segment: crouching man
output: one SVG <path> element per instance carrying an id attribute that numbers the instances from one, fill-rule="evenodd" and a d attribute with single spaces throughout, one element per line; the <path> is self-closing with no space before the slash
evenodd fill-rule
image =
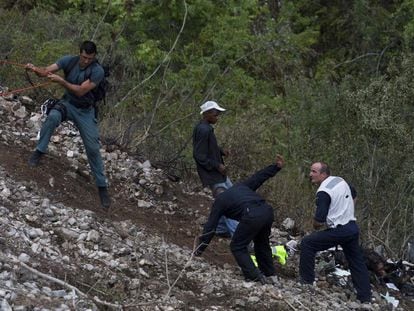
<path id="1" fill-rule="evenodd" d="M 194 254 L 200 256 L 214 236 L 217 225 L 221 216 L 225 216 L 240 222 L 231 240 L 230 246 L 231 250 L 247 281 L 257 281 L 264 284 L 273 282 L 276 272 L 273 264 L 271 248 L 269 242 L 269 238 L 271 231 L 271 227 L 274 220 L 274 212 L 272 207 L 266 203 L 265 199 L 255 192 L 266 180 L 276 175 L 277 172 L 281 170 L 284 165 L 284 160 L 282 156 L 277 155 L 275 163 L 257 172 L 245 181 L 237 184 L 228 189 L 220 188 L 216 190 L 214 202 L 207 222 L 204 227 L 203 233 L 199 238 L 199 242 Z M 248 250 L 249 242 L 254 241 L 254 249 L 258 267 L 256 267 L 251 258 Z"/>

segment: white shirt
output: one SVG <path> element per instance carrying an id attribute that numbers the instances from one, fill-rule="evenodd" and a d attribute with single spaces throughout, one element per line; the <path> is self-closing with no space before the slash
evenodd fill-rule
<path id="1" fill-rule="evenodd" d="M 326 220 L 327 226 L 330 228 L 334 228 L 340 225 L 344 225 L 351 221 L 356 219 L 354 215 L 354 203 L 349 185 L 347 184 L 345 180 L 340 177 L 334 176 L 330 176 L 324 180 L 318 188 L 317 193 L 321 191 L 325 192 L 330 196 L 331 200 L 328 213 Z"/>

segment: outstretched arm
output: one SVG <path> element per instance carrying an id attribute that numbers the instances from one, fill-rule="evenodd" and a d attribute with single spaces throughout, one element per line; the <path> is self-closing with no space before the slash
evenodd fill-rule
<path id="1" fill-rule="evenodd" d="M 214 237 L 216 228 L 218 224 L 220 218 L 223 214 L 223 208 L 217 201 L 213 204 L 208 220 L 204 226 L 203 230 L 203 234 L 199 237 L 198 244 L 198 245 L 194 253 L 195 255 L 200 256 L 205 249 L 206 249 L 210 242 L 213 238 Z"/>
<path id="2" fill-rule="evenodd" d="M 270 165 L 252 175 L 252 176 L 242 183 L 247 186 L 254 191 L 258 189 L 266 180 L 276 175 L 277 172 L 281 170 L 284 165 L 284 157 L 278 154 L 276 158 L 275 164 Z"/>

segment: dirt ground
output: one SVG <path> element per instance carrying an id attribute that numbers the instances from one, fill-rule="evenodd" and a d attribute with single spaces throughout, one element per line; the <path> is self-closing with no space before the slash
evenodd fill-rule
<path id="1" fill-rule="evenodd" d="M 152 233 L 162 235 L 167 241 L 183 247 L 193 248 L 194 240 L 201 232 L 202 228 L 192 217 L 185 213 L 180 213 L 180 208 L 173 214 L 160 214 L 145 208 L 137 208 L 137 203 L 128 201 L 122 194 L 123 185 L 121 181 L 111 180 L 110 192 L 113 200 L 110 210 L 105 210 L 100 207 L 97 189 L 93 182 L 81 174 L 68 174 L 68 171 L 74 171 L 69 166 L 69 162 L 65 159 L 50 155 L 46 155 L 37 168 L 30 168 L 27 162 L 32 150 L 18 145 L 6 145 L 0 142 L 0 160 L 8 175 L 17 181 L 24 182 L 28 187 L 35 186 L 49 198 L 52 203 L 68 203 L 72 208 L 90 210 L 96 213 L 97 217 L 111 221 L 129 220 L 138 227 L 145 228 Z M 237 266 L 229 248 L 230 239 L 215 238 L 204 253 L 203 258 L 211 263 L 219 266 L 230 265 L 237 270 Z M 200 215 L 207 216 L 211 201 L 205 196 L 184 194 L 178 184 L 168 190 L 168 196 L 176 196 L 176 203 L 184 210 L 191 209 L 198 210 Z M 297 279 L 297 271 L 293 269 L 278 269 L 280 277 L 287 279 Z M 412 306 L 411 301 L 404 301 L 403 305 L 408 306 L 408 311 Z M 26 146 L 34 147 L 33 142 L 27 142 Z M 49 180 L 53 179 L 53 187 Z"/>
<path id="2" fill-rule="evenodd" d="M 166 240 L 180 246 L 193 247 L 195 237 L 199 235 L 202 229 L 200 225 L 196 225 L 195 220 L 184 213 L 177 212 L 171 215 L 153 213 L 151 209 L 137 208 L 136 202 L 130 202 L 120 194 L 123 186 L 119 181 L 111 180 L 110 193 L 112 197 L 112 205 L 110 209 L 106 210 L 100 207 L 97 189 L 94 183 L 80 174 L 74 175 L 67 174 L 69 163 L 65 160 L 47 154 L 39 166 L 35 168 L 30 168 L 27 162 L 32 151 L 18 146 L 5 145 L 0 143 L 0 160 L 7 173 L 16 180 L 36 184 L 53 203 L 63 203 L 70 202 L 70 206 L 80 209 L 85 209 L 93 211 L 100 217 L 114 221 L 119 221 L 128 219 L 137 226 L 146 228 L 150 231 L 164 236 Z M 203 255 L 206 260 L 220 266 L 227 264 L 236 265 L 228 246 L 230 240 L 217 238 L 212 241 L 210 246 Z M 210 202 L 206 197 L 185 194 L 176 186 L 173 190 L 173 194 L 177 199 L 178 206 L 199 210 L 200 215 L 207 215 Z M 53 188 L 49 182 L 53 178 Z"/>

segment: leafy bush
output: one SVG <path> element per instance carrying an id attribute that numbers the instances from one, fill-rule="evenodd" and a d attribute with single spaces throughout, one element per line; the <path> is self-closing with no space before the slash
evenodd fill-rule
<path id="1" fill-rule="evenodd" d="M 277 210 L 278 221 L 289 216 L 294 218 L 306 229 L 310 228 L 313 211 L 314 190 L 307 181 L 309 166 L 314 160 L 323 160 L 330 164 L 334 173 L 342 176 L 356 186 L 359 194 L 357 215 L 363 229 L 365 242 L 380 243 L 401 253 L 406 242 L 413 232 L 413 168 L 412 109 L 414 67 L 411 46 L 413 27 L 409 12 L 414 9 L 411 1 L 387 4 L 357 0 L 347 3 L 334 1 L 327 6 L 318 1 L 213 1 L 209 0 L 173 1 L 72 1 L 27 0 L 18 2 L 4 1 L 0 6 L 0 25 L 0 56 L 22 64 L 29 62 L 45 67 L 66 53 L 78 53 L 78 43 L 91 38 L 98 44 L 99 60 L 111 68 L 110 85 L 106 106 L 101 107 L 101 128 L 103 140 L 167 168 L 182 176 L 195 175 L 191 147 L 191 135 L 193 127 L 200 117 L 198 106 L 208 99 L 216 100 L 229 110 L 217 125 L 216 133 L 222 145 L 233 151 L 227 163 L 233 180 L 241 179 L 272 161 L 276 153 L 282 153 L 287 161 L 286 169 L 261 190 Z M 0 83 L 13 88 L 27 85 L 23 69 L 4 65 L 0 67 Z M 40 100 L 45 96 L 60 95 L 62 88 L 51 86 L 44 91 L 28 94 Z"/>

